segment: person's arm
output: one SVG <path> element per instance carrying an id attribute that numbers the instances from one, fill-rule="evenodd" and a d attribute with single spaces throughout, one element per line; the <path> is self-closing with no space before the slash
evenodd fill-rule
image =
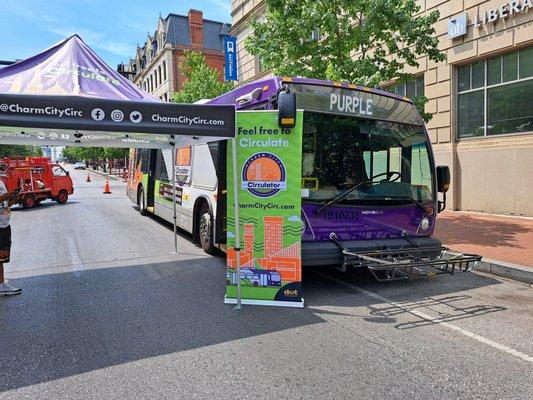
<path id="1" fill-rule="evenodd" d="M 13 193 L 8 193 L 1 195 L 0 196 L 0 202 L 7 201 L 8 201 L 8 206 L 11 207 L 11 206 L 19 201 L 19 194 L 16 192 L 11 192 Z"/>

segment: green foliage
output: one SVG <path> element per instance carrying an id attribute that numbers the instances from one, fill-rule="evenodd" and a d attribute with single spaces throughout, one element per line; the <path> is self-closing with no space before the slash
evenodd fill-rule
<path id="1" fill-rule="evenodd" d="M 262 22 L 254 21 L 252 25 L 254 34 L 247 38 L 245 45 L 249 52 L 260 57 L 263 66 L 278 75 L 295 76 L 342 81 L 372 87 L 394 80 L 401 82 L 413 79 L 412 75 L 404 72 L 407 66 L 418 66 L 417 57 L 426 56 L 436 62 L 445 60 L 445 55 L 438 50 L 438 42 L 433 25 L 439 18 L 438 10 L 422 15 L 415 15 L 421 10 L 414 0 L 266 0 L 267 8 L 266 18 Z M 320 33 L 320 40 L 311 40 L 314 30 Z M 420 99 L 417 103 L 423 106 L 424 100 Z"/>
<path id="2" fill-rule="evenodd" d="M 106 158 L 111 159 L 122 159 L 129 156 L 129 149 L 125 148 L 105 148 L 104 150 L 104 154 Z"/>
<path id="3" fill-rule="evenodd" d="M 70 161 L 96 160 L 111 159 L 119 159 L 123 158 L 128 157 L 129 149 L 117 148 L 86 147 L 66 147 L 63 152 L 63 156 Z"/>
<path id="4" fill-rule="evenodd" d="M 216 97 L 234 88 L 231 82 L 220 82 L 218 76 L 218 70 L 208 67 L 203 54 L 192 51 L 187 51 L 179 67 L 186 79 L 181 91 L 173 93 L 172 101 L 178 103 L 193 103 L 202 99 L 208 99 Z"/>
<path id="5" fill-rule="evenodd" d="M 42 156 L 43 154 L 41 148 L 36 146 L 12 145 L 0 145 L 0 158 L 6 157 L 19 156 Z"/>

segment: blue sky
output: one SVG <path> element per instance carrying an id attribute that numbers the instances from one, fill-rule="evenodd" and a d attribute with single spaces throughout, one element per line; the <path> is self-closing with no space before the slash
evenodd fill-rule
<path id="1" fill-rule="evenodd" d="M 156 0 L 40 0 L 0 0 L 0 60 L 10 60 L 27 58 L 49 47 L 53 44 L 74 33 L 78 33 L 92 49 L 114 68 L 120 61 L 126 61 L 135 54 L 136 45 L 145 42 L 148 31 L 154 33 L 159 14 L 165 17 L 170 13 L 186 15 L 190 7 L 204 12 L 204 18 L 230 23 L 230 0 Z"/>

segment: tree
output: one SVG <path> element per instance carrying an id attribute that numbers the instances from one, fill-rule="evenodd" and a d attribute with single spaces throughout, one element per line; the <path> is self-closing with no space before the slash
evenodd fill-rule
<path id="1" fill-rule="evenodd" d="M 129 149 L 127 148 L 105 148 L 104 150 L 104 154 L 106 158 L 111 159 L 123 159 L 129 156 Z"/>
<path id="2" fill-rule="evenodd" d="M 21 156 L 42 156 L 42 151 L 40 147 L 35 146 L 13 145 L 0 145 L 0 158 L 6 157 Z"/>
<path id="3" fill-rule="evenodd" d="M 193 103 L 201 99 L 212 98 L 216 97 L 232 89 L 234 84 L 227 82 L 221 82 L 218 77 L 218 71 L 208 66 L 206 62 L 203 54 L 192 51 L 186 51 L 184 57 L 179 67 L 186 79 L 180 91 L 173 93 L 172 101 L 178 103 Z"/>
<path id="4" fill-rule="evenodd" d="M 267 10 L 264 20 L 252 22 L 253 33 L 245 42 L 246 49 L 252 54 L 259 56 L 263 66 L 278 75 L 295 76 L 342 81 L 373 87 L 392 80 L 403 82 L 413 79 L 413 75 L 404 72 L 407 66 L 418 66 L 417 58 L 426 55 L 435 62 L 444 60 L 446 56 L 437 49 L 438 43 L 433 25 L 439 18 L 438 10 L 422 15 L 416 15 L 421 8 L 412 0 L 266 0 Z M 422 98 L 414 102 L 423 106 L 427 99 Z"/>

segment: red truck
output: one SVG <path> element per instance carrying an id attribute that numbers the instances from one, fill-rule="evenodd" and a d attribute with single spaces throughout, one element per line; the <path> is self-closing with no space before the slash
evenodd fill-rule
<path id="1" fill-rule="evenodd" d="M 66 203 L 69 195 L 73 194 L 73 183 L 68 171 L 65 171 L 58 163 L 52 163 L 47 157 L 6 157 L 0 160 L 0 177 L 4 182 L 9 193 L 20 188 L 20 204 L 25 208 L 31 208 L 43 200 L 50 199 L 57 201 L 57 203 L 62 204 Z"/>

